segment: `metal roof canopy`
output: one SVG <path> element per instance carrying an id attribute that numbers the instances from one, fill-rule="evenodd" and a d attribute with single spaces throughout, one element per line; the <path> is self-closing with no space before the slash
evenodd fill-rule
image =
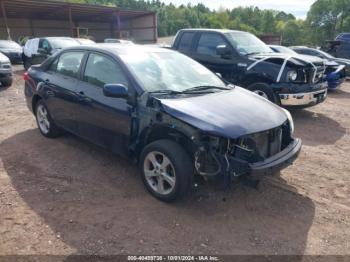
<path id="1" fill-rule="evenodd" d="M 36 19 L 43 20 L 66 20 L 71 18 L 75 21 L 104 22 L 114 22 L 117 16 L 120 19 L 126 19 L 140 17 L 150 15 L 155 15 L 155 12 L 151 11 L 147 11 L 124 9 L 116 7 L 110 7 L 97 5 L 68 3 L 64 2 L 42 0 L 0 0 L 3 11 L 0 13 L 0 17 L 5 19 L 14 18 Z"/>

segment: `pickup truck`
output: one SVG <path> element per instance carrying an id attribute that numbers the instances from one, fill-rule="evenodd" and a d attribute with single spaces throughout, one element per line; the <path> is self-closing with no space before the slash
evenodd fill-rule
<path id="1" fill-rule="evenodd" d="M 246 32 L 231 30 L 205 29 L 182 29 L 177 34 L 171 48 L 184 54 L 201 63 L 215 73 L 219 74 L 226 81 L 245 88 L 281 106 L 290 107 L 303 108 L 315 105 L 325 101 L 327 94 L 327 83 L 324 76 L 325 70 L 325 66 L 323 62 L 307 60 L 301 56 L 278 53 L 274 53 L 268 46 L 255 36 Z"/>

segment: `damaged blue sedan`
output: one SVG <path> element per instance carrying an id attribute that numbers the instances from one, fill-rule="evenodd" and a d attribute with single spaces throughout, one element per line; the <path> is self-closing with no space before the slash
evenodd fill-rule
<path id="1" fill-rule="evenodd" d="M 293 137 L 294 127 L 292 118 L 288 111 L 249 91 L 227 83 L 203 66 L 184 55 L 167 49 L 150 47 L 101 44 L 93 46 L 82 46 L 65 49 L 46 60 L 43 64 L 31 67 L 25 75 L 25 94 L 28 107 L 35 115 L 40 132 L 43 136 L 51 138 L 59 136 L 63 130 L 67 131 L 119 154 L 127 156 L 138 161 L 144 185 L 152 195 L 163 201 L 172 201 L 184 196 L 192 188 L 194 175 L 224 177 L 228 182 L 236 176 L 247 181 L 260 175 L 274 172 L 292 163 L 301 150 L 301 140 Z"/>

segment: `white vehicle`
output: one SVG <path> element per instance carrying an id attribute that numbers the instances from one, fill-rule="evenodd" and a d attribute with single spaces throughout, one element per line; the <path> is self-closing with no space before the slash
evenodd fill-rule
<path id="1" fill-rule="evenodd" d="M 75 38 L 76 42 L 77 41 L 82 45 L 93 45 L 97 43 L 92 40 L 87 38 Z"/>
<path id="2" fill-rule="evenodd" d="M 40 64 L 48 57 L 54 54 L 58 51 L 64 48 L 80 45 L 78 41 L 72 38 L 68 37 L 44 37 L 42 38 L 37 38 L 29 39 L 26 43 L 23 49 L 23 61 L 25 69 L 28 70 L 30 66 L 36 64 Z"/>
<path id="3" fill-rule="evenodd" d="M 3 87 L 8 87 L 12 85 L 12 80 L 13 82 L 12 75 L 12 70 L 11 63 L 8 57 L 1 53 L 0 54 L 0 82 Z"/>

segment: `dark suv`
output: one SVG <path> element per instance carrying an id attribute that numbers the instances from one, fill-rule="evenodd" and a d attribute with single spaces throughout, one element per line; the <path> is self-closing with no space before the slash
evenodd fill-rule
<path id="1" fill-rule="evenodd" d="M 325 100 L 327 93 L 327 84 L 324 78 L 325 65 L 316 58 L 315 61 L 307 60 L 301 56 L 275 53 L 264 43 L 252 34 L 246 32 L 229 30 L 203 29 L 184 29 L 179 31 L 173 44 L 172 49 L 177 50 L 187 55 L 201 63 L 216 73 L 219 73 L 226 81 L 246 88 L 264 97 L 277 104 L 284 106 L 305 107 L 317 104 Z"/>

